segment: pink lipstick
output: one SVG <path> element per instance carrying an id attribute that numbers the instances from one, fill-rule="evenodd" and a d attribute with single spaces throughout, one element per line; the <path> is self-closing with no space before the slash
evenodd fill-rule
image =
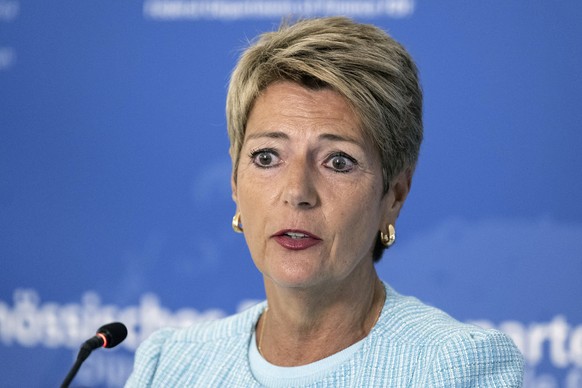
<path id="1" fill-rule="evenodd" d="M 311 247 L 317 244 L 322 241 L 319 237 L 302 230 L 293 230 L 290 229 L 286 230 L 282 230 L 276 233 L 272 236 L 278 244 L 287 249 L 294 250 L 303 250 Z"/>

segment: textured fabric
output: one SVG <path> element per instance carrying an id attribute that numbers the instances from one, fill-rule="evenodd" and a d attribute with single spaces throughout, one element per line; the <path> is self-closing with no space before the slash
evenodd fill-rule
<path id="1" fill-rule="evenodd" d="M 364 340 L 361 349 L 345 362 L 331 370 L 323 371 L 321 379 L 305 386 L 316 387 L 521 387 L 523 375 L 523 360 L 519 351 L 508 337 L 496 330 L 486 330 L 456 321 L 440 310 L 423 304 L 414 298 L 402 296 L 386 285 L 387 298 L 378 323 Z M 156 332 L 141 345 L 136 353 L 134 370 L 125 387 L 256 387 L 261 386 L 254 378 L 250 369 L 248 355 L 250 342 L 255 325 L 266 305 L 264 302 L 241 313 L 221 320 L 199 324 L 186 329 L 163 329 Z"/>
<path id="2" fill-rule="evenodd" d="M 249 345 L 249 362 L 251 371 L 256 380 L 262 385 L 274 388 L 282 388 L 292 386 L 308 386 L 315 383 L 325 377 L 327 374 L 348 361 L 363 347 L 364 339 L 330 356 L 312 363 L 300 366 L 290 367 L 277 366 L 270 363 L 262 357 L 258 350 L 254 333 Z"/>

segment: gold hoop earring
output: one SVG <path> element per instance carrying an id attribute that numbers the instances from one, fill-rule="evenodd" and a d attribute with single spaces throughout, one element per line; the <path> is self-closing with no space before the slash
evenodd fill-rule
<path id="1" fill-rule="evenodd" d="M 385 247 L 389 247 L 394 244 L 394 243 L 396 239 L 395 227 L 391 224 L 389 224 L 388 227 L 388 234 L 384 234 L 383 232 L 380 232 L 380 238 L 381 242 Z"/>
<path id="2" fill-rule="evenodd" d="M 235 233 L 243 233 L 243 229 L 240 223 L 240 216 L 241 216 L 240 212 L 237 211 L 234 216 L 232 220 L 232 227 Z"/>

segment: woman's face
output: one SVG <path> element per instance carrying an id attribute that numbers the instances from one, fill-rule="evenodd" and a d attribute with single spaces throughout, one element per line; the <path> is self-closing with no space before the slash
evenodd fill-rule
<path id="1" fill-rule="evenodd" d="M 256 100 L 248 121 L 236 178 L 233 182 L 233 197 L 240 212 L 245 237 L 255 264 L 267 279 L 282 287 L 307 287 L 345 281 L 358 272 L 373 267 L 372 250 L 379 231 L 386 230 L 387 222 L 394 223 L 400 204 L 396 204 L 392 190 L 384 196 L 379 154 L 361 131 L 359 121 L 343 97 L 332 89 L 312 90 L 291 82 L 278 82 L 269 86 Z"/>

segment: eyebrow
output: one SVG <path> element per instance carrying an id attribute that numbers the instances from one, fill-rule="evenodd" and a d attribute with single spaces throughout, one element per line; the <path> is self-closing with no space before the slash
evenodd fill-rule
<path id="1" fill-rule="evenodd" d="M 262 132 L 251 134 L 246 137 L 247 140 L 254 139 L 264 138 L 277 139 L 289 139 L 289 136 L 282 132 L 272 131 L 270 132 Z"/>
<path id="2" fill-rule="evenodd" d="M 323 140 L 341 142 L 346 142 L 355 144 L 361 147 L 363 146 L 359 141 L 354 138 L 339 135 L 330 133 L 325 133 L 318 136 L 318 140 Z M 267 132 L 263 132 L 255 133 L 248 135 L 247 140 L 254 139 L 264 138 L 275 139 L 289 139 L 289 137 L 286 133 L 277 131 L 271 131 Z"/>
<path id="3" fill-rule="evenodd" d="M 362 144 L 357 140 L 355 138 L 328 133 L 324 133 L 324 134 L 319 135 L 318 139 L 321 140 L 337 141 L 342 142 L 347 142 L 362 146 Z"/>

